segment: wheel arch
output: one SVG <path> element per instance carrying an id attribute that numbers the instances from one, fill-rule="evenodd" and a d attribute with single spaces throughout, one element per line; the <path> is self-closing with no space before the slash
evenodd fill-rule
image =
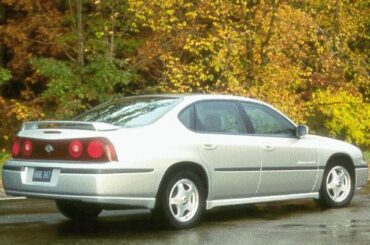
<path id="1" fill-rule="evenodd" d="M 161 179 L 156 196 L 158 197 L 158 196 L 163 189 L 163 187 L 170 176 L 175 173 L 182 170 L 189 170 L 193 172 L 199 176 L 205 186 L 206 194 L 206 200 L 210 192 L 210 180 L 209 175 L 205 167 L 198 163 L 190 161 L 181 161 L 183 162 L 178 162 L 174 164 L 173 164 L 169 167 L 167 169 L 164 173 Z"/>
<path id="2" fill-rule="evenodd" d="M 350 168 L 352 176 L 354 179 L 355 183 L 356 183 L 356 179 L 355 168 L 354 162 L 350 155 L 346 153 L 333 153 L 328 159 L 325 167 L 329 166 L 329 165 L 331 162 L 340 161 L 340 163 L 344 164 Z"/>

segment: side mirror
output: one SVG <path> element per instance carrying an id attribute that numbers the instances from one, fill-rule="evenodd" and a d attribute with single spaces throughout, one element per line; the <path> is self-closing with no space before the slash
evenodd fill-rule
<path id="1" fill-rule="evenodd" d="M 300 138 L 305 135 L 308 134 L 309 134 L 309 130 L 308 126 L 304 125 L 298 125 L 297 128 L 296 134 L 298 138 Z"/>

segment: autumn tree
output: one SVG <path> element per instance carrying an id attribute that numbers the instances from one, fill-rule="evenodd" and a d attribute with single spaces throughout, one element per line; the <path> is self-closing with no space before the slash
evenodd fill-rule
<path id="1" fill-rule="evenodd" d="M 363 140 L 369 130 L 369 123 L 366 119 L 369 111 L 368 96 L 369 91 L 368 64 L 368 55 L 362 51 L 369 50 L 365 43 L 369 36 L 365 34 L 368 12 L 365 1 L 357 1 L 353 4 L 349 1 L 289 1 L 270 0 L 251 1 L 243 0 L 233 1 L 221 0 L 215 1 L 205 0 L 193 2 L 184 0 L 170 1 L 151 1 L 129 0 L 130 9 L 136 18 L 134 25 L 138 30 L 151 30 L 148 42 L 141 48 L 142 53 L 150 53 L 151 58 L 142 63 L 142 70 L 149 70 L 153 74 L 151 67 L 155 67 L 159 74 L 153 79 L 158 79 L 157 86 L 161 91 L 180 92 L 204 92 L 237 94 L 261 99 L 270 102 L 299 122 L 309 122 L 318 133 L 327 128 L 325 132 L 364 145 L 369 145 Z M 360 104 L 364 111 L 348 110 L 341 110 L 342 117 L 362 122 L 364 126 L 360 127 L 346 122 L 344 133 L 338 129 L 338 124 L 329 122 L 338 120 L 332 112 L 334 108 L 340 107 L 347 108 L 352 104 Z M 315 112 L 324 114 L 316 124 Z M 339 92 L 343 97 L 335 96 Z M 319 103 L 314 102 L 321 97 Z M 152 52 L 154 46 L 156 51 Z"/>
<path id="2" fill-rule="evenodd" d="M 124 95 L 167 92 L 182 93 L 225 93 L 252 97 L 269 102 L 298 122 L 309 124 L 314 132 L 338 137 L 365 147 L 370 147 L 369 136 L 370 127 L 369 34 L 369 3 L 365 0 L 155 0 L 148 1 L 142 0 L 62 0 L 52 1 L 0 0 L 0 83 L 1 89 L 0 112 L 12 111 L 6 125 L 19 125 L 22 121 L 46 118 L 70 118 L 98 103 L 118 94 Z"/>

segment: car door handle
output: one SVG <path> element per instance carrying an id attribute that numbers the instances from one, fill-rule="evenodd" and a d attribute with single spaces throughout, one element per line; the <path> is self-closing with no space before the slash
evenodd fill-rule
<path id="1" fill-rule="evenodd" d="M 268 151 L 272 151 L 276 148 L 272 145 L 270 144 L 265 144 L 262 146 L 263 150 Z"/>
<path id="2" fill-rule="evenodd" d="M 217 148 L 217 145 L 211 144 L 204 144 L 203 147 L 204 149 L 209 150 L 213 150 Z"/>

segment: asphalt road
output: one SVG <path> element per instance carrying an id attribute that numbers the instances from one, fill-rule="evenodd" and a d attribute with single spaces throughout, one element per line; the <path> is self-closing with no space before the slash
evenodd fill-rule
<path id="1" fill-rule="evenodd" d="M 206 216 L 203 222 L 193 229 L 178 231 L 164 230 L 149 222 L 149 212 L 140 210 L 122 211 L 105 211 L 95 223 L 87 223 L 79 224 L 70 222 L 57 212 L 54 203 L 50 201 L 33 199 L 6 201 L 0 201 L 0 244 L 115 244 L 184 244 L 188 245 L 199 244 L 225 245 L 252 244 L 364 244 L 370 244 L 370 181 L 366 188 L 357 192 L 350 207 L 339 209 L 323 210 L 310 200 L 295 201 L 234 207 L 210 212 Z"/>

